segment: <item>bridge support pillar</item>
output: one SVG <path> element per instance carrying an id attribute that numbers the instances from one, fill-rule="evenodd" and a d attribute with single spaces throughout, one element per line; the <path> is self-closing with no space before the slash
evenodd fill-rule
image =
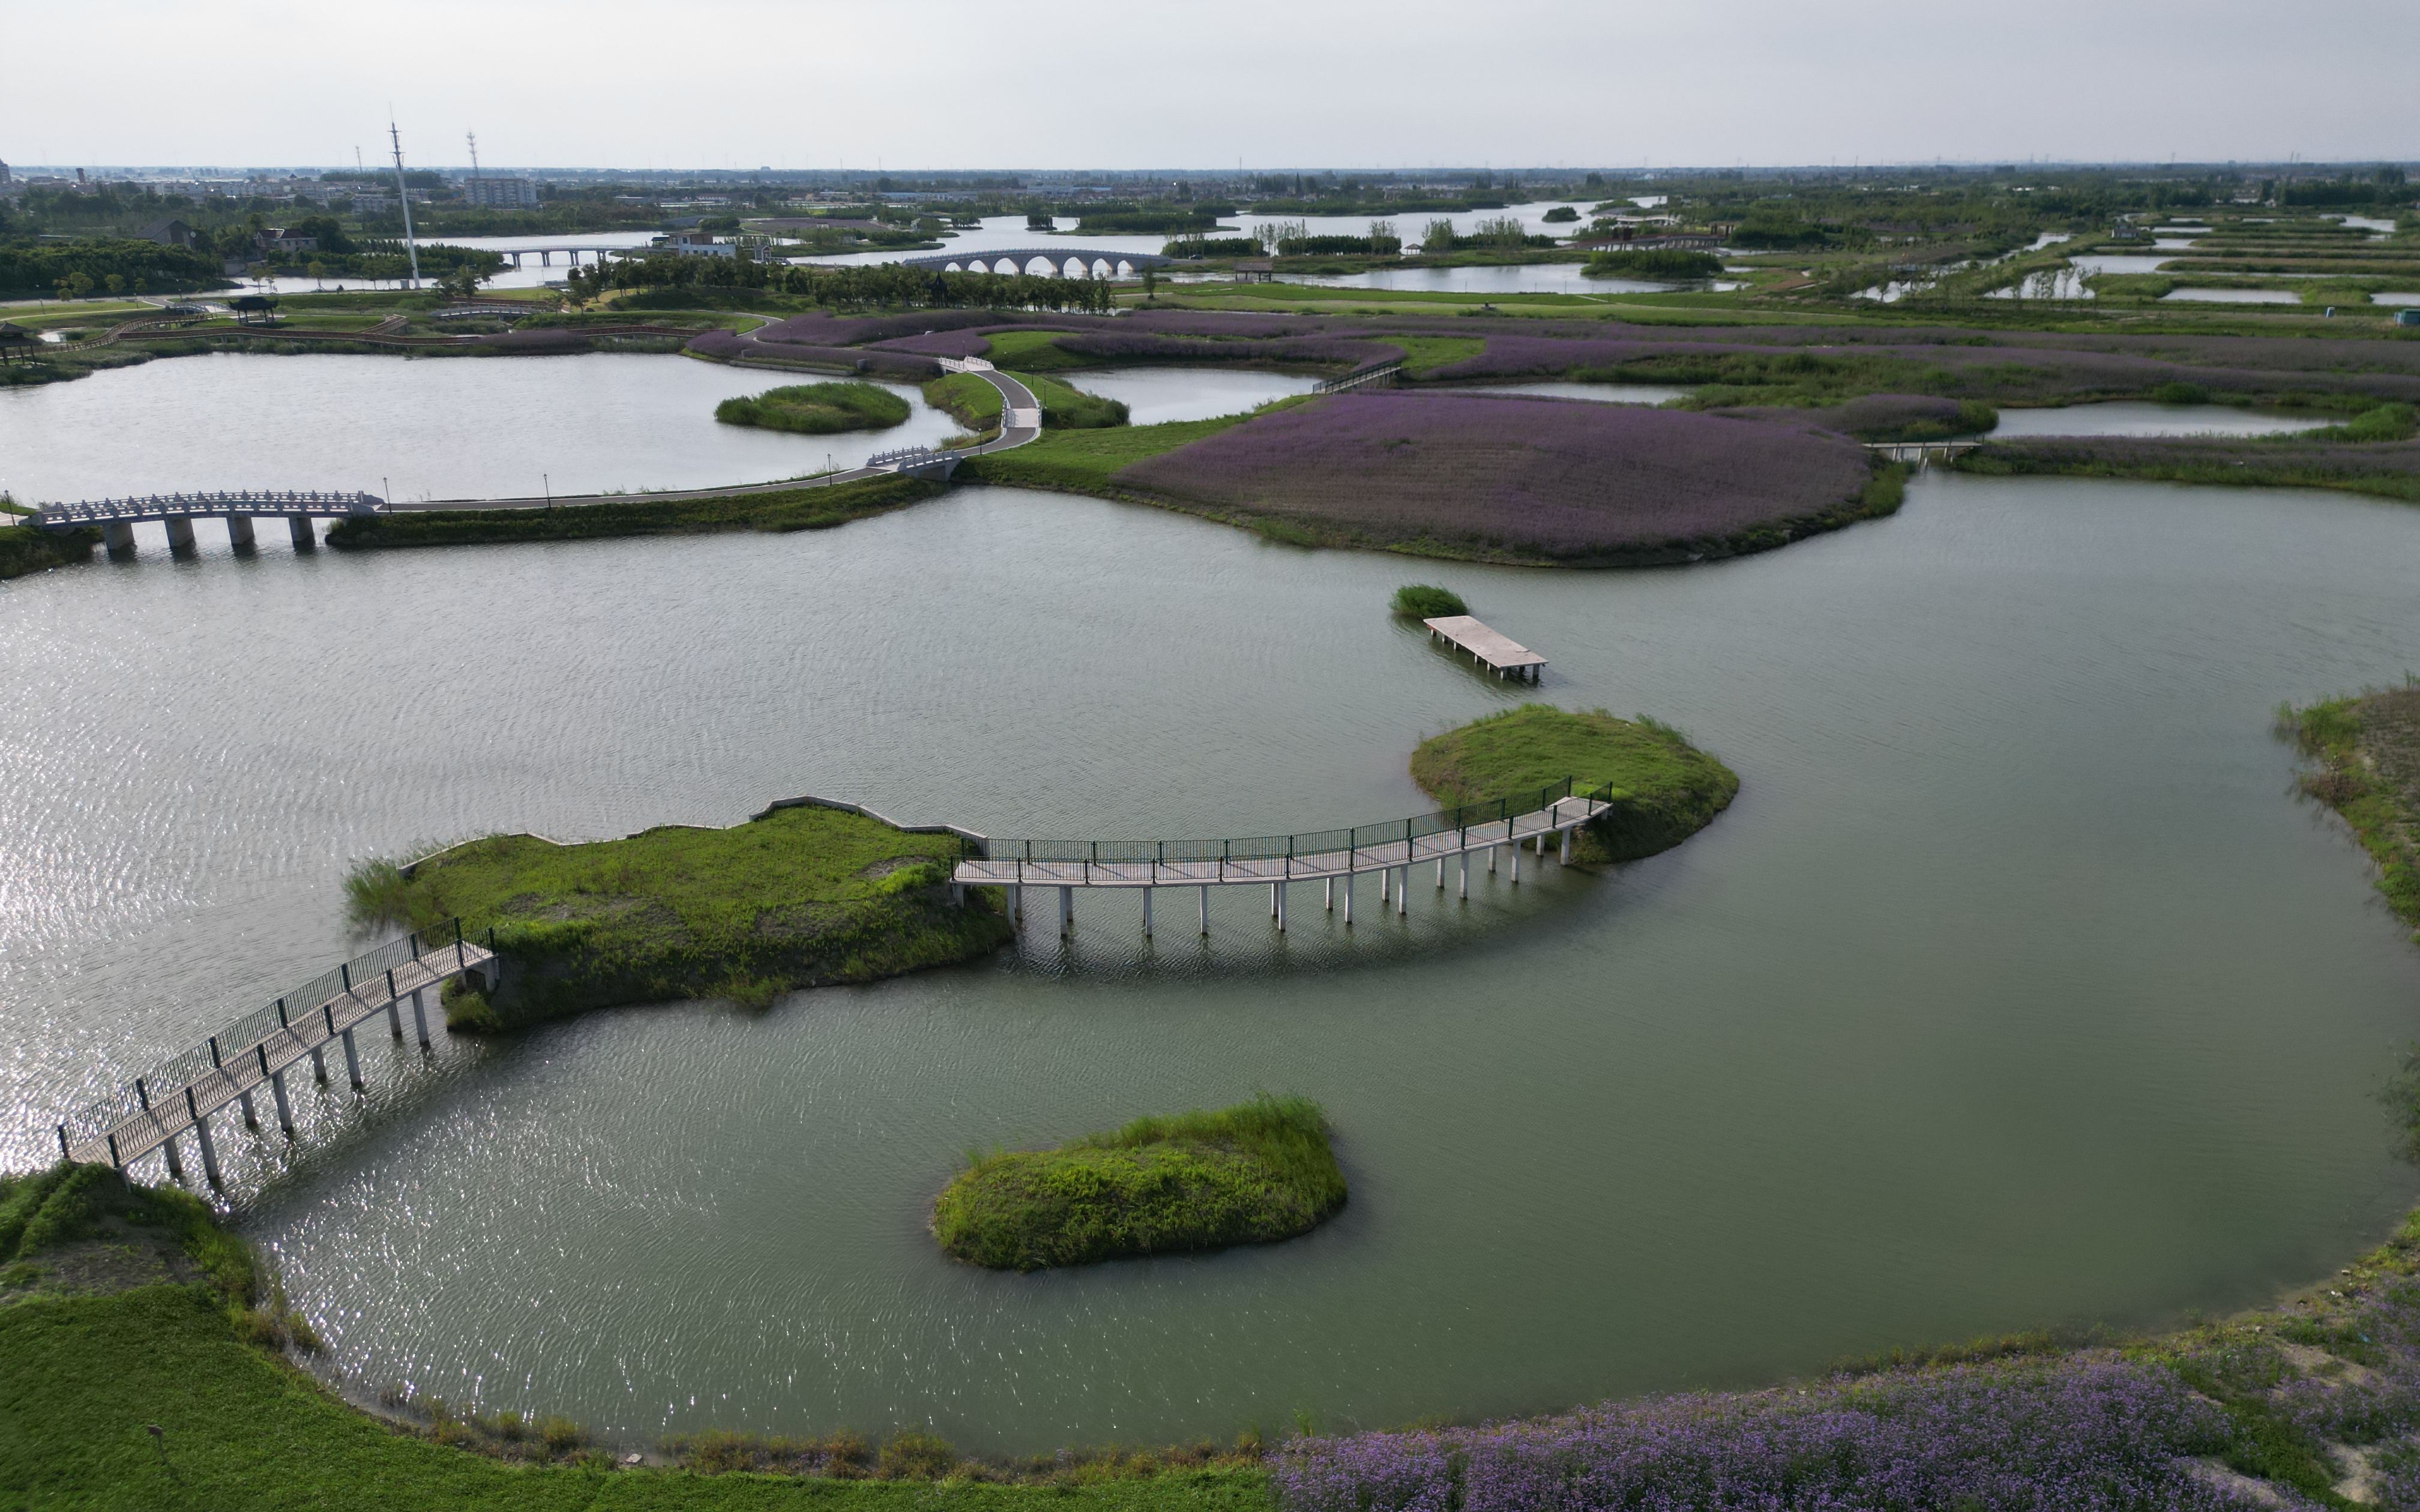
<path id="1" fill-rule="evenodd" d="M 1568 866 L 1571 860 L 1573 830 L 1566 828 L 1560 832 L 1559 864 Z"/>
<path id="2" fill-rule="evenodd" d="M 1498 853 L 1501 847 L 1492 844 L 1487 849 L 1488 860 L 1488 871 L 1490 874 L 1495 874 L 1498 868 Z"/>
<path id="3" fill-rule="evenodd" d="M 1407 914 L 1408 893 L 1408 864 L 1398 874 L 1396 892 L 1396 911 L 1400 917 Z"/>
<path id="4" fill-rule="evenodd" d="M 1380 900 L 1383 907 L 1389 900 L 1392 875 L 1392 868 L 1384 867 L 1380 868 Z"/>
<path id="5" fill-rule="evenodd" d="M 1510 869 L 1512 885 L 1518 886 L 1520 879 L 1520 845 L 1517 840 L 1509 846 L 1511 864 Z"/>
<path id="6" fill-rule="evenodd" d="M 231 548 L 240 551 L 253 549 L 256 544 L 254 521 L 252 516 L 238 514 L 227 517 L 227 529 Z"/>
<path id="7" fill-rule="evenodd" d="M 1278 932 L 1283 933 L 1286 927 L 1286 887 L 1283 882 L 1273 884 L 1272 888 L 1276 902 L 1274 916 Z"/>
<path id="8" fill-rule="evenodd" d="M 309 549 L 317 545 L 313 519 L 306 516 L 294 516 L 287 518 L 292 545 L 299 548 Z"/>
<path id="9" fill-rule="evenodd" d="M 1154 888 L 1147 886 L 1142 890 L 1142 933 L 1147 939 L 1153 935 L 1153 915 Z"/>
<path id="10" fill-rule="evenodd" d="M 1325 882 L 1324 902 L 1326 912 L 1334 912 L 1335 891 L 1335 879 L 1331 876 Z"/>
<path id="11" fill-rule="evenodd" d="M 1355 886 L 1357 879 L 1355 872 L 1348 871 L 1343 877 L 1343 923 L 1348 929 L 1352 924 Z"/>
<path id="12" fill-rule="evenodd" d="M 294 1138 L 296 1132 L 286 1083 L 286 1070 L 282 1068 L 271 1073 L 271 1081 L 281 1130 L 288 1139 Z"/>
<path id="13" fill-rule="evenodd" d="M 315 1080 L 324 1086 L 328 1081 L 323 1046 L 315 1044 L 310 1051 L 314 1069 Z"/>
<path id="14" fill-rule="evenodd" d="M 1469 869 L 1469 852 L 1466 849 L 1459 856 L 1459 898 L 1467 900 Z"/>
<path id="15" fill-rule="evenodd" d="M 357 1092 L 363 1090 L 365 1085 L 360 1070 L 354 1029 L 349 1026 L 340 1033 L 345 1052 L 350 1087 Z"/>
<path id="16" fill-rule="evenodd" d="M 1443 890 L 1445 884 L 1445 857 L 1440 854 L 1435 863 L 1435 887 L 1437 890 Z"/>
<path id="17" fill-rule="evenodd" d="M 1007 913 L 1013 923 L 1022 923 L 1023 915 L 1021 885 L 1012 884 L 1005 887 Z"/>
<path id="18" fill-rule="evenodd" d="M 223 1183 L 215 1151 L 214 1142 L 206 1115 L 196 1115 L 193 1122 L 201 1154 L 207 1181 L 213 1188 L 221 1187 Z"/>
<path id="19" fill-rule="evenodd" d="M 1207 902 L 1210 887 L 1206 885 L 1202 885 L 1199 888 L 1199 935 L 1206 938 L 1209 933 Z"/>
<path id="20" fill-rule="evenodd" d="M 172 552 L 192 552 L 196 548 L 191 517 L 169 517 L 164 521 L 169 546 Z"/>
<path id="21" fill-rule="evenodd" d="M 1059 923 L 1060 933 L 1063 937 L 1071 934 L 1073 930 L 1072 903 L 1074 889 L 1072 886 L 1062 886 L 1059 889 Z"/>
<path id="22" fill-rule="evenodd" d="M 416 991 L 411 995 L 414 1021 L 419 1044 L 425 1048 L 432 1045 L 426 1014 L 425 989 Z"/>
<path id="23" fill-rule="evenodd" d="M 102 525 L 105 550 L 112 556 L 132 555 L 135 549 L 135 539 L 132 523 L 125 521 L 105 521 Z"/>
<path id="24" fill-rule="evenodd" d="M 259 1127 L 256 1113 L 251 1091 L 247 1088 L 239 1092 L 238 1100 L 245 1128 L 256 1131 Z"/>
<path id="25" fill-rule="evenodd" d="M 184 1180 L 184 1169 L 175 1136 L 172 1135 L 162 1147 L 169 1175 L 173 1180 L 180 1181 Z"/>
<path id="26" fill-rule="evenodd" d="M 391 1028 L 391 1037 L 397 1040 L 402 1038 L 402 1026 L 400 1015 L 400 999 L 391 996 L 387 1006 Z"/>

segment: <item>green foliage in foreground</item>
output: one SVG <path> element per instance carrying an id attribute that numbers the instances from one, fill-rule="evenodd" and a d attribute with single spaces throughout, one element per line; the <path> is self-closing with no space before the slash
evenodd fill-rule
<path id="1" fill-rule="evenodd" d="M 448 850 L 406 872 L 390 862 L 365 864 L 347 882 L 353 922 L 434 930 L 451 917 L 480 936 L 491 928 L 507 970 L 494 995 L 462 993 L 448 999 L 449 1025 L 469 1029 L 505 1028 L 598 1007 L 716 996 L 757 1005 L 790 988 L 875 979 L 985 955 L 1011 937 L 1010 924 L 970 891 L 969 904 L 951 903 L 947 883 L 960 846 L 953 835 L 910 833 L 845 810 L 806 805 L 783 808 L 732 828 L 660 827 L 621 840 L 562 846 L 530 835 L 493 836 Z"/>
<path id="2" fill-rule="evenodd" d="M 935 1204 L 934 1231 L 948 1253 L 985 1267 L 1025 1271 L 1164 1252 L 1190 1251 L 1285 1239 L 1307 1231 L 1344 1206 L 1347 1193 L 1320 1107 L 1305 1098 L 1265 1096 L 1226 1109 L 1139 1119 L 1111 1134 L 1087 1135 L 1052 1150 L 995 1152 L 975 1161 L 945 1188 Z"/>
<path id="3" fill-rule="evenodd" d="M 1641 715 L 1627 722 L 1606 712 L 1572 713 L 1544 703 L 1528 703 L 1422 741 L 1410 761 L 1411 777 L 1426 791 L 1448 807 L 1524 798 L 1571 777 L 1577 792 L 1611 783 L 1619 799 L 1616 810 L 1589 827 L 1575 854 L 1582 861 L 1622 861 L 1649 856 L 1676 845 L 1705 825 L 1729 806 L 1738 790 L 1740 779 L 1718 760 L 1693 746 L 1679 731 Z"/>
<path id="4" fill-rule="evenodd" d="M 1398 587 L 1392 598 L 1392 608 L 1397 614 L 1414 618 L 1426 619 L 1466 614 L 1468 610 L 1466 602 L 1450 590 L 1429 584 L 1408 584 Z"/>
<path id="5" fill-rule="evenodd" d="M 328 543 L 340 548 L 445 546 L 687 534 L 734 531 L 783 532 L 826 529 L 922 501 L 946 490 L 941 482 L 901 475 L 834 486 L 675 500 L 640 495 L 609 502 L 527 509 L 396 512 L 345 519 L 329 532 Z"/>
<path id="6" fill-rule="evenodd" d="M 608 1455 L 583 1451 L 566 1463 L 507 1463 L 433 1441 L 436 1434 L 389 1425 L 348 1407 L 289 1364 L 244 1340 L 204 1287 L 155 1285 L 114 1295 L 0 1305 L 0 1506 L 53 1509 L 175 1507 L 181 1512 L 263 1512 L 354 1506 L 397 1512 L 495 1508 L 506 1512 L 814 1509 L 824 1512 L 1264 1512 L 1266 1477 L 1257 1470 L 1207 1470 L 1059 1486 L 977 1483 L 965 1479 L 848 1480 L 613 1467 Z M 909 1463 L 895 1468 L 929 1474 L 936 1466 Z M 156 1448 L 146 1425 L 164 1430 Z"/>
<path id="7" fill-rule="evenodd" d="M 809 434 L 826 434 L 891 427 L 906 422 L 911 411 L 908 402 L 888 389 L 864 381 L 847 380 L 778 387 L 757 395 L 729 398 L 719 403 L 714 415 L 720 423 Z"/>
<path id="8" fill-rule="evenodd" d="M 98 529 L 83 528 L 56 532 L 20 526 L 0 528 L 0 579 L 12 578 L 88 560 L 101 538 Z"/>

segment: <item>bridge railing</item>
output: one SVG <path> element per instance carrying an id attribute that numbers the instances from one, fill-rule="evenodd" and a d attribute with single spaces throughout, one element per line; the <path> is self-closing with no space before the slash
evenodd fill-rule
<path id="1" fill-rule="evenodd" d="M 1122 864 L 1274 860 L 1397 845 L 1440 834 L 1457 834 L 1545 810 L 1575 796 L 1597 804 L 1613 803 L 1625 795 L 1609 783 L 1583 790 L 1569 777 L 1563 781 L 1484 803 L 1440 810 L 1381 824 L 1282 835 L 1205 840 L 1128 841 L 1100 840 L 1064 841 L 991 838 L 967 841 L 970 852 L 981 859 L 1057 863 Z"/>
<path id="2" fill-rule="evenodd" d="M 328 971 L 234 1020 L 213 1035 L 179 1052 L 121 1087 L 71 1112 L 59 1124 L 67 1141 L 78 1144 L 96 1139 L 142 1110 L 147 1099 L 157 1102 L 267 1039 L 287 1022 L 300 1022 L 355 985 L 382 987 L 385 974 L 425 955 L 452 949 L 462 937 L 459 918 L 452 919 L 436 931 L 411 933 L 387 942 Z"/>

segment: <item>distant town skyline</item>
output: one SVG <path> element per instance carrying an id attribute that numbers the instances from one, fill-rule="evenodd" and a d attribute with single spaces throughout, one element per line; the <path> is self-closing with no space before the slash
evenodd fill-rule
<path id="1" fill-rule="evenodd" d="M 69 57 L 108 39 L 108 87 L 71 68 L 19 70 L 0 160 L 34 166 L 192 164 L 340 166 L 383 160 L 390 104 L 411 164 L 464 166 L 468 131 L 491 166 L 716 170 L 1080 170 L 1830 165 L 1931 162 L 2376 162 L 2420 158 L 2420 119 L 2406 105 L 2420 14 L 2407 0 L 2346 0 L 2316 29 L 2242 0 L 2090 5 L 2056 0 L 2015 17 L 1871 0 L 1824 7 L 1742 0 L 1716 12 L 1683 8 L 1509 0 L 1480 9 L 1419 0 L 1384 9 L 1238 0 L 1211 11 L 1137 8 L 1096 15 L 932 0 L 913 11 L 764 0 L 700 0 L 673 13 L 619 0 L 481 5 L 434 0 L 402 19 L 243 0 L 213 12 L 207 45 L 194 36 L 191 11 L 152 0 L 12 14 L 12 48 L 24 57 Z M 252 85 L 195 88 L 192 69 L 199 45 L 240 52 Z"/>

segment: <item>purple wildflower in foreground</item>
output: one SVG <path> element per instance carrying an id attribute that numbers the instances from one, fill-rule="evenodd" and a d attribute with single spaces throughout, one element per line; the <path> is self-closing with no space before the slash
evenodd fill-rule
<path id="1" fill-rule="evenodd" d="M 1728 1512 L 1737 1509 L 1904 1512 L 1939 1508 L 1973 1512 L 2193 1512 L 2281 1504 L 2235 1490 L 2188 1459 L 2225 1448 L 2230 1432 L 2225 1412 L 2156 1366 L 2071 1357 L 2053 1362 L 2005 1362 L 1823 1383 L 1806 1394 L 1693 1395 L 1589 1409 L 1559 1417 L 1471 1427 L 1297 1440 L 1274 1456 L 1277 1501 L 1284 1512 Z"/>
<path id="2" fill-rule="evenodd" d="M 1852 505 L 1871 474 L 1866 454 L 1854 443 L 1797 425 L 1584 402 L 1430 393 L 1343 393 L 1258 418 L 1120 471 L 1116 481 L 1197 506 L 1278 516 L 1370 543 L 1424 542 L 1453 551 L 1515 560 L 1604 561 L 1651 551 L 1683 555 L 1764 530 L 1787 540 L 1781 522 L 1816 519 Z"/>

